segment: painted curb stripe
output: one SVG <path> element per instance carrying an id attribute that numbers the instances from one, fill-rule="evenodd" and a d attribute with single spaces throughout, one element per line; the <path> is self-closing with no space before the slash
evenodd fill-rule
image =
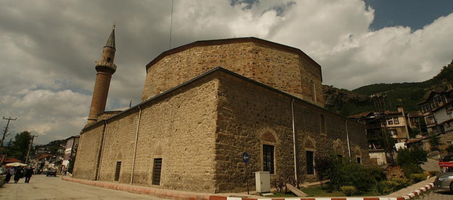
<path id="1" fill-rule="evenodd" d="M 227 197 L 227 200 L 242 200 L 242 198 L 240 197 Z"/>
<path id="2" fill-rule="evenodd" d="M 158 191 L 150 189 L 142 188 L 137 188 L 133 187 L 114 184 L 105 183 L 93 181 L 87 181 L 63 177 L 61 178 L 66 181 L 89 185 L 104 188 L 126 191 L 141 194 L 148 194 L 153 196 L 164 197 L 171 197 L 182 200 L 194 200 L 198 199 L 211 200 L 408 200 L 426 191 L 434 188 L 434 183 L 430 183 L 424 186 L 419 189 L 414 191 L 406 196 L 398 197 L 323 197 L 317 198 L 313 197 L 291 198 L 258 198 L 260 199 L 252 198 L 231 197 L 211 195 L 201 197 L 197 196 L 180 194 L 175 194 L 170 192 Z"/>

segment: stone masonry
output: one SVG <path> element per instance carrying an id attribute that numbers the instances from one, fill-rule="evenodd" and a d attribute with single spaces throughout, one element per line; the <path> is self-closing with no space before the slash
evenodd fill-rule
<path id="1" fill-rule="evenodd" d="M 160 93 L 183 83 L 201 74 L 217 67 L 221 67 L 282 91 L 316 104 L 322 107 L 324 106 L 324 102 L 322 90 L 322 82 L 321 67 L 303 52 L 298 49 L 254 38 L 241 38 L 237 39 L 232 39 L 196 42 L 173 49 L 163 53 L 147 65 L 147 76 L 145 82 L 142 98 L 143 101 Z"/>
<path id="2" fill-rule="evenodd" d="M 321 71 L 320 67 L 300 50 L 253 38 L 195 43 L 171 50 L 159 56 L 147 66 L 147 74 L 141 103 L 122 112 L 108 112 L 99 115 L 97 122 L 82 129 L 73 177 L 83 179 L 115 182 L 115 176 L 118 171 L 118 182 L 136 185 L 169 189 L 212 193 L 246 191 L 245 177 L 249 176 L 249 184 L 252 190 L 255 181 L 253 172 L 264 170 L 263 151 L 264 145 L 273 147 L 272 167 L 276 170 L 270 178 L 287 177 L 294 177 L 296 168 L 298 182 L 316 180 L 316 174 L 307 174 L 306 151 L 313 152 L 314 158 L 318 154 L 329 151 L 354 161 L 359 157 L 362 164 L 369 164 L 367 141 L 364 126 L 322 108 Z M 153 184 L 154 165 L 157 159 L 162 159 L 159 184 Z M 251 158 L 246 171 L 242 156 L 243 152 L 247 152 Z M 295 134 L 295 144 L 293 140 L 293 130 Z"/>

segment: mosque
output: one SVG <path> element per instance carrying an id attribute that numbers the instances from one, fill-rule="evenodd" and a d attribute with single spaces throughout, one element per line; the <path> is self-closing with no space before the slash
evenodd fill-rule
<path id="1" fill-rule="evenodd" d="M 307 181 L 316 181 L 315 156 L 328 151 L 346 159 L 366 165 L 370 164 L 365 127 L 361 124 L 324 109 L 321 66 L 299 49 L 252 37 L 198 41 L 163 52 L 146 65 L 146 78 L 140 103 L 123 111 L 105 111 L 106 104 L 111 78 L 117 67 L 114 63 L 115 55 L 115 30 L 114 28 L 95 67 L 97 74 L 87 125 L 81 131 L 73 177 L 81 179 L 116 182 L 144 186 L 187 191 L 216 193 L 246 191 L 247 177 L 252 188 L 255 182 L 255 171 L 269 171 L 271 179 L 282 177 L 293 177 L 300 183 Z M 243 159 L 243 155 L 248 155 L 248 160 Z"/>

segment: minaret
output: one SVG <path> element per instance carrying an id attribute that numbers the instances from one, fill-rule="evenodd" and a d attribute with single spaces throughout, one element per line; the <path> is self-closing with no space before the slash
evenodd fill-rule
<path id="1" fill-rule="evenodd" d="M 102 55 L 100 60 L 95 62 L 96 65 L 95 68 L 97 72 L 95 84 L 92 99 L 90 111 L 89 113 L 87 125 L 97 122 L 98 114 L 105 111 L 106 104 L 110 83 L 112 75 L 115 73 L 117 67 L 114 63 L 114 59 L 116 50 L 115 45 L 115 25 L 114 23 L 112 31 L 109 37 L 105 46 L 104 46 Z"/>

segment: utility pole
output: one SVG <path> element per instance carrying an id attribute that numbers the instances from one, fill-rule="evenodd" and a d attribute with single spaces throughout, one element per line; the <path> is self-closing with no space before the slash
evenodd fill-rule
<path id="1" fill-rule="evenodd" d="M 34 139 L 34 137 L 38 137 L 39 136 L 31 135 L 31 139 L 28 149 L 26 159 L 25 164 L 28 164 L 29 157 L 30 151 L 31 150 Z"/>
<path id="2" fill-rule="evenodd" d="M 3 115 L 3 119 L 6 120 L 8 120 L 7 124 L 4 131 L 0 145 L 0 147 L 3 147 L 3 143 L 6 135 L 8 131 L 9 124 L 11 120 L 15 120 L 18 118 L 14 118 L 14 119 L 10 117 L 9 118 L 5 118 Z"/>

